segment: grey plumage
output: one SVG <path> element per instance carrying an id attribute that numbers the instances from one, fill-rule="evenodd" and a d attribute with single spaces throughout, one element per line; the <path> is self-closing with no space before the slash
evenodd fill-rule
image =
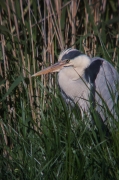
<path id="1" fill-rule="evenodd" d="M 113 66 L 107 61 L 101 58 L 97 57 L 93 58 L 92 59 L 92 60 L 95 64 L 98 60 L 102 61 L 102 65 L 100 67 L 99 73 L 98 73 L 96 78 L 94 82 L 95 90 L 99 93 L 95 93 L 95 98 L 97 102 L 96 110 L 97 108 L 97 110 L 100 114 L 102 118 L 106 120 L 106 117 L 104 115 L 104 109 L 102 99 L 99 97 L 101 96 L 109 109 L 112 114 L 116 117 L 115 114 L 114 104 L 117 103 L 118 96 L 119 96 L 117 88 L 119 83 L 119 75 Z"/>
<path id="2" fill-rule="evenodd" d="M 107 61 L 106 60 L 99 57 L 90 58 L 76 49 L 70 49 L 72 48 L 65 50 L 60 54 L 58 59 L 58 63 L 55 64 L 33 75 L 33 76 L 37 76 L 53 72 L 58 72 L 58 82 L 61 92 L 61 93 L 67 104 L 74 106 L 74 104 L 77 104 L 81 110 L 82 114 L 89 112 L 90 108 L 90 107 L 94 107 L 104 121 L 107 119 L 104 106 L 104 101 L 110 112 L 115 116 L 114 105 L 118 98 L 117 84 L 119 83 L 119 75 L 114 67 Z"/>
<path id="3" fill-rule="evenodd" d="M 119 76 L 117 72 L 113 66 L 107 61 L 106 60 L 99 57 L 95 57 L 93 58 L 92 58 L 88 67 L 84 67 L 84 70 L 81 74 L 77 72 L 78 78 L 74 79 L 69 78 L 69 74 L 76 70 L 74 69 L 73 71 L 73 67 L 69 67 L 69 66 L 62 69 L 60 71 L 58 75 L 58 80 L 62 95 L 66 102 L 71 103 L 69 104 L 73 105 L 73 102 L 78 104 L 78 105 L 82 111 L 82 115 L 84 111 L 88 112 L 90 105 L 89 97 L 91 101 L 92 100 L 93 105 L 96 106 L 96 109 L 101 116 L 104 121 L 106 120 L 106 117 L 104 108 L 104 104 L 103 100 L 104 100 L 111 113 L 114 114 L 114 104 L 118 98 L 118 94 L 116 86 L 117 82 L 118 84 Z M 76 59 L 78 53 L 77 50 L 71 50 L 73 51 L 73 55 L 71 56 L 73 60 L 71 61 L 75 61 L 75 57 Z M 64 57 L 69 59 L 69 53 L 63 55 L 61 60 L 65 59 L 64 58 Z M 82 53 L 81 55 L 80 51 L 78 56 L 82 57 Z M 114 100 L 112 97 L 114 94 Z M 70 53 L 71 55 L 71 51 L 69 51 Z M 88 58 L 87 55 L 86 58 Z M 86 59 L 81 59 L 84 60 Z"/>

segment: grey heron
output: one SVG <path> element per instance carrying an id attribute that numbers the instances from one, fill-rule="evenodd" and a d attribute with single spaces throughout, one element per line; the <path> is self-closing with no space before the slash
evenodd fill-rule
<path id="1" fill-rule="evenodd" d="M 74 105 L 72 104 L 77 104 L 81 110 L 82 114 L 84 113 L 82 112 L 88 112 L 90 106 L 92 101 L 93 106 L 95 106 L 95 108 L 100 115 L 104 122 L 107 119 L 104 115 L 104 111 L 102 107 L 103 103 L 103 101 L 105 102 L 108 108 L 111 113 L 114 113 L 114 104 L 117 100 L 118 96 L 118 94 L 116 86 L 119 80 L 119 75 L 116 70 L 109 62 L 102 58 L 98 57 L 91 58 L 86 55 L 82 53 L 78 50 L 69 48 L 61 52 L 58 59 L 58 62 L 53 65 L 34 74 L 33 76 L 37 76 L 45 74 L 54 72 L 58 72 L 58 82 L 61 92 L 62 95 L 66 102 L 67 103 Z"/>

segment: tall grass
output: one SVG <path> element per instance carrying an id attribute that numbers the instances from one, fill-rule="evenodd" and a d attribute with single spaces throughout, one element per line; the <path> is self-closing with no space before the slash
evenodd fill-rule
<path id="1" fill-rule="evenodd" d="M 57 80 L 56 75 L 49 75 L 38 78 L 31 78 L 32 74 L 49 65 L 57 61 L 60 51 L 66 48 L 72 47 L 78 49 L 91 57 L 98 56 L 105 58 L 109 61 L 118 69 L 119 65 L 119 36 L 118 9 L 119 3 L 115 1 L 99 1 L 61 0 L 49 0 L 25 1 L 1 0 L 0 3 L 0 140 L 1 138 L 0 147 L 0 179 L 23 179 L 27 180 L 38 179 L 83 179 L 81 180 L 105 179 L 110 180 L 119 178 L 119 123 L 115 121 L 115 118 L 109 116 L 114 122 L 117 128 L 113 129 L 109 123 L 108 128 L 112 135 L 105 137 L 104 132 L 100 130 L 100 124 L 95 125 L 95 127 L 90 125 L 88 116 L 81 118 L 80 113 L 76 106 L 71 112 L 63 101 L 57 88 Z M 116 104 L 116 110 L 118 115 L 118 104 Z"/>

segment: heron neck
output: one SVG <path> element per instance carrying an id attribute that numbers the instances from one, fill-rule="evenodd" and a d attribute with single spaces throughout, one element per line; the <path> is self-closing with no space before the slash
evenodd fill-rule
<path id="1" fill-rule="evenodd" d="M 66 67 L 62 69 L 59 73 L 59 76 L 63 77 L 61 78 L 65 77 L 66 79 L 75 80 L 79 79 L 84 73 L 84 69 L 83 71 L 82 69 L 77 67 L 78 68 L 75 68 L 71 66 L 72 67 Z"/>
<path id="2" fill-rule="evenodd" d="M 58 83 L 63 92 L 67 95 L 66 96 L 71 98 L 74 102 L 79 104 L 86 109 L 88 102 L 86 103 L 85 104 L 83 100 L 80 99 L 83 99 L 79 97 L 83 97 L 84 99 L 88 99 L 88 96 L 90 92 L 88 85 L 88 84 L 85 83 L 84 72 L 84 71 L 79 70 L 81 69 L 75 69 L 74 71 L 74 68 L 68 67 L 69 68 L 65 68 L 61 70 L 58 74 Z M 81 104 L 80 102 L 81 100 Z"/>

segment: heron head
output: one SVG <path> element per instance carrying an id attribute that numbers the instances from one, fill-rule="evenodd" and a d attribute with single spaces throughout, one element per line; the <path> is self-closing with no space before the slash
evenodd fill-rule
<path id="1" fill-rule="evenodd" d="M 91 61 L 89 57 L 82 53 L 79 50 L 75 49 L 70 49 L 72 48 L 65 50 L 60 53 L 58 60 L 58 62 L 53 65 L 38 72 L 31 76 L 39 76 L 45 74 L 51 73 L 54 72 L 58 72 L 63 68 L 65 68 L 71 66 L 74 68 L 80 68 L 84 69 L 88 67 L 90 65 L 90 61 Z"/>

